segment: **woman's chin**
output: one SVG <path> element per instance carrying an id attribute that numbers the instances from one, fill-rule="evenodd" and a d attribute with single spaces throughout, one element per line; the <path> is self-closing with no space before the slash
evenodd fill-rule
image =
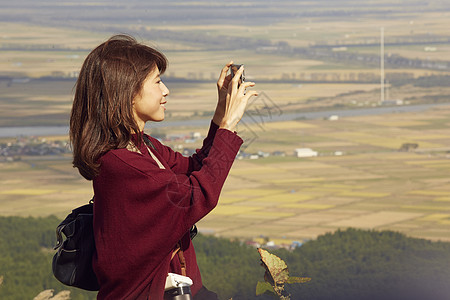
<path id="1" fill-rule="evenodd" d="M 152 122 L 160 122 L 164 121 L 165 117 L 164 116 L 160 118 L 156 118 L 148 121 Z"/>

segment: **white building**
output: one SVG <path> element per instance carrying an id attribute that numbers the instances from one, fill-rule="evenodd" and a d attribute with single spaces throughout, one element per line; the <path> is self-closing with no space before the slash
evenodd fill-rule
<path id="1" fill-rule="evenodd" d="M 202 137 L 200 132 L 192 132 L 191 134 L 191 138 L 194 139 L 201 139 L 201 137 Z"/>
<path id="2" fill-rule="evenodd" d="M 404 103 L 404 101 L 400 99 L 387 99 L 389 100 L 385 100 L 380 104 L 385 105 L 403 105 Z"/>
<path id="3" fill-rule="evenodd" d="M 313 157 L 318 156 L 318 152 L 313 150 L 309 148 L 298 148 L 296 149 L 295 150 L 295 155 L 298 157 Z"/>

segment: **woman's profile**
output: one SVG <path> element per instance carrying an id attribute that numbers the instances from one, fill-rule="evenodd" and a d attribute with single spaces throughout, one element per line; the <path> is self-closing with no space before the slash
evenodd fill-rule
<path id="1" fill-rule="evenodd" d="M 237 83 L 244 68 L 239 68 L 233 79 L 227 72 L 233 62 L 226 64 L 221 71 L 217 82 L 218 100 L 215 112 L 202 148 L 190 157 L 185 157 L 162 144 L 156 139 L 143 133 L 146 122 L 159 122 L 164 120 L 169 89 L 160 79 L 167 66 L 167 60 L 162 53 L 125 35 L 118 35 L 111 38 L 94 49 L 85 60 L 77 80 L 70 122 L 70 135 L 74 157 L 73 164 L 84 178 L 93 181 L 94 199 L 94 232 L 96 247 L 93 264 L 100 286 L 98 299 L 163 299 L 167 273 L 184 274 L 193 280 L 191 291 L 195 299 L 216 299 L 216 295 L 203 286 L 190 236 L 191 227 L 210 212 L 217 204 L 222 187 L 243 140 L 233 131 L 243 115 L 247 102 L 257 92 L 247 89 L 255 84 L 251 82 Z"/>

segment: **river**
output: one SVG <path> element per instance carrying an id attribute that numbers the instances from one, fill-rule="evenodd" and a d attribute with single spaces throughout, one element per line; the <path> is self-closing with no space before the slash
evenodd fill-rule
<path id="1" fill-rule="evenodd" d="M 370 108 L 353 109 L 320 111 L 310 112 L 303 112 L 290 114 L 279 112 L 272 115 L 265 114 L 264 116 L 258 115 L 253 115 L 253 117 L 244 116 L 243 122 L 253 123 L 260 121 L 266 122 L 285 121 L 303 119 L 320 119 L 335 115 L 339 116 L 340 118 L 345 117 L 399 113 L 424 111 L 431 108 L 450 105 L 449 103 L 440 103 L 436 104 L 403 105 L 399 106 L 385 106 Z M 42 136 L 67 135 L 69 130 L 68 126 L 19 126 L 15 127 L 0 127 L 0 138 L 23 136 Z M 208 119 L 193 120 L 167 121 L 159 123 L 152 123 L 145 128 L 179 127 L 180 126 L 209 126 L 210 120 Z"/>

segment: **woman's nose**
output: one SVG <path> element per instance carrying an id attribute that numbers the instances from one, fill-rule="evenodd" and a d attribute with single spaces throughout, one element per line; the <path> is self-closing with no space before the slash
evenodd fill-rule
<path id="1" fill-rule="evenodd" d="M 167 87 L 163 82 L 162 85 L 161 89 L 164 96 L 168 96 L 170 93 L 169 89 Z"/>

